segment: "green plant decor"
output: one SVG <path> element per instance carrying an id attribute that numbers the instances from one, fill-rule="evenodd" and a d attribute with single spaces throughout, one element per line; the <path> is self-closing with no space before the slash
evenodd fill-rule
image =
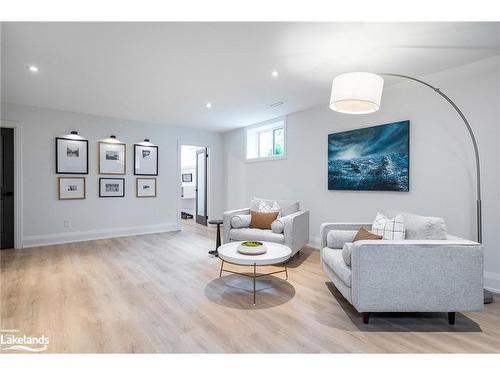
<path id="1" fill-rule="evenodd" d="M 258 247 L 263 245 L 263 243 L 262 242 L 252 241 L 246 241 L 241 244 L 241 245 L 247 247 Z"/>

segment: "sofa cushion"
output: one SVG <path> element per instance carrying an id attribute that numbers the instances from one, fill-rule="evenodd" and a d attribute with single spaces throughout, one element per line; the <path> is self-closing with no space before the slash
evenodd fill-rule
<path id="1" fill-rule="evenodd" d="M 351 265 L 351 259 L 352 247 L 353 243 L 345 243 L 342 249 L 342 257 L 345 263 L 350 267 Z"/>
<path id="2" fill-rule="evenodd" d="M 284 229 L 284 219 L 282 218 L 277 218 L 271 225 L 271 229 L 273 232 L 274 233 L 279 233 L 277 234 L 283 233 Z"/>
<path id="3" fill-rule="evenodd" d="M 277 201 L 281 208 L 281 216 L 286 216 L 290 215 L 299 211 L 300 207 L 299 203 L 298 201 L 290 200 L 279 200 Z"/>
<path id="4" fill-rule="evenodd" d="M 341 279 L 343 283 L 349 287 L 353 286 L 352 285 L 352 271 L 350 267 L 345 263 L 343 258 L 341 249 L 332 249 L 327 247 L 322 250 L 322 259 L 325 264 Z"/>
<path id="5" fill-rule="evenodd" d="M 362 240 L 378 240 L 383 239 L 383 237 L 379 235 L 377 235 L 371 232 L 364 228 L 360 228 L 353 240 L 353 242 L 359 241 Z"/>
<path id="6" fill-rule="evenodd" d="M 395 211 L 391 211 L 395 217 L 397 213 L 400 214 L 404 217 L 406 239 L 414 239 L 443 240 L 447 240 L 447 228 L 443 218 L 422 216 L 414 214 Z"/>
<path id="7" fill-rule="evenodd" d="M 236 215 L 231 218 L 231 227 L 234 228 L 248 228 L 250 225 L 251 219 L 251 215 Z"/>
<path id="8" fill-rule="evenodd" d="M 327 234 L 327 247 L 335 249 L 342 249 L 345 243 L 349 242 L 353 242 L 353 240 L 358 231 L 355 230 L 330 230 Z"/>
<path id="9" fill-rule="evenodd" d="M 250 228 L 265 229 L 267 229 L 271 230 L 271 225 L 277 218 L 279 213 L 277 212 L 261 212 L 251 211 L 251 217 Z"/>
<path id="10" fill-rule="evenodd" d="M 279 210 L 281 216 L 286 216 L 294 213 L 299 211 L 299 202 L 292 200 L 275 200 L 259 198 L 254 198 L 251 202 L 250 209 L 253 211 L 269 212 Z"/>
<path id="11" fill-rule="evenodd" d="M 283 244 L 284 242 L 284 235 L 282 234 L 273 233 L 271 230 L 265 230 L 249 228 L 242 228 L 238 229 L 230 229 L 229 234 L 229 239 L 233 241 L 265 241 Z"/>
<path id="12" fill-rule="evenodd" d="M 371 231 L 372 233 L 383 236 L 383 239 L 388 240 L 405 240 L 405 230 L 404 217 L 400 214 L 392 219 L 387 218 L 386 216 L 378 212 L 372 226 Z"/>

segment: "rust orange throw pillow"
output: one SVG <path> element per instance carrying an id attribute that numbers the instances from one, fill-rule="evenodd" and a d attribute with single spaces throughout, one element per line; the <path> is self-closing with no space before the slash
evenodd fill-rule
<path id="1" fill-rule="evenodd" d="M 379 240 L 383 239 L 383 237 L 379 235 L 372 233 L 364 228 L 361 228 L 357 233 L 353 241 L 354 242 L 361 240 Z"/>
<path id="2" fill-rule="evenodd" d="M 263 212 L 251 211 L 251 217 L 250 228 L 267 229 L 271 229 L 271 225 L 273 221 L 277 219 L 279 212 Z"/>

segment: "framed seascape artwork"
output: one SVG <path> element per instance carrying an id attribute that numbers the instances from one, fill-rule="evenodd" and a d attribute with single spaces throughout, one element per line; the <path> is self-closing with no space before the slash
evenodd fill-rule
<path id="1" fill-rule="evenodd" d="M 58 199 L 62 200 L 85 199 L 86 195 L 86 184 L 85 177 L 58 177 Z"/>
<path id="2" fill-rule="evenodd" d="M 103 198 L 108 197 L 125 197 L 125 178 L 99 178 L 99 197 Z"/>
<path id="3" fill-rule="evenodd" d="M 158 176 L 158 146 L 150 146 L 135 144 L 134 147 L 134 175 L 145 175 Z"/>
<path id="4" fill-rule="evenodd" d="M 330 134 L 328 138 L 328 190 L 360 190 L 383 191 L 396 191 L 409 192 L 409 121 L 402 121 L 377 126 Z"/>
<path id="5" fill-rule="evenodd" d="M 88 141 L 83 139 L 76 139 L 57 137 L 56 140 L 56 174 L 88 174 Z"/>
<path id="6" fill-rule="evenodd" d="M 98 144 L 98 152 L 99 174 L 124 175 L 126 172 L 126 144 L 118 142 L 109 142 L 100 141 Z"/>
<path id="7" fill-rule="evenodd" d="M 182 174 L 182 182 L 192 182 L 192 173 L 184 173 L 186 174 Z"/>
<path id="8" fill-rule="evenodd" d="M 136 181 L 136 196 L 139 197 L 156 197 L 157 193 L 156 178 L 137 178 Z"/>

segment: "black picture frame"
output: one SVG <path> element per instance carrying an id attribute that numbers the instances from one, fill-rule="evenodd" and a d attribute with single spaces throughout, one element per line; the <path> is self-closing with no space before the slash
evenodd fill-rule
<path id="1" fill-rule="evenodd" d="M 84 139 L 76 139 L 65 137 L 55 137 L 55 148 L 56 154 L 55 160 L 56 174 L 69 174 L 88 175 L 89 156 L 88 145 L 88 140 Z M 85 171 L 72 171 L 62 170 L 59 164 L 59 141 L 68 141 L 81 142 L 85 144 L 86 154 L 86 164 Z"/>
<path id="2" fill-rule="evenodd" d="M 192 182 L 192 173 L 185 173 L 183 174 L 182 175 L 182 182 Z"/>
<path id="3" fill-rule="evenodd" d="M 158 176 L 158 165 L 159 147 L 157 146 L 152 145 L 148 145 L 134 144 L 134 175 L 139 176 Z M 155 173 L 139 173 L 137 166 L 136 158 L 137 150 L 138 147 L 145 148 L 155 148 L 156 150 L 156 159 L 154 165 L 155 163 Z"/>
<path id="4" fill-rule="evenodd" d="M 101 177 L 103 178 L 99 178 L 99 183 L 98 181 L 99 187 L 98 186 L 99 191 L 99 198 L 116 198 L 125 197 L 125 178 L 113 178 Z M 121 180 L 123 184 L 123 194 L 121 195 L 102 195 L 101 187 L 102 187 L 101 181 L 103 180 Z"/>

